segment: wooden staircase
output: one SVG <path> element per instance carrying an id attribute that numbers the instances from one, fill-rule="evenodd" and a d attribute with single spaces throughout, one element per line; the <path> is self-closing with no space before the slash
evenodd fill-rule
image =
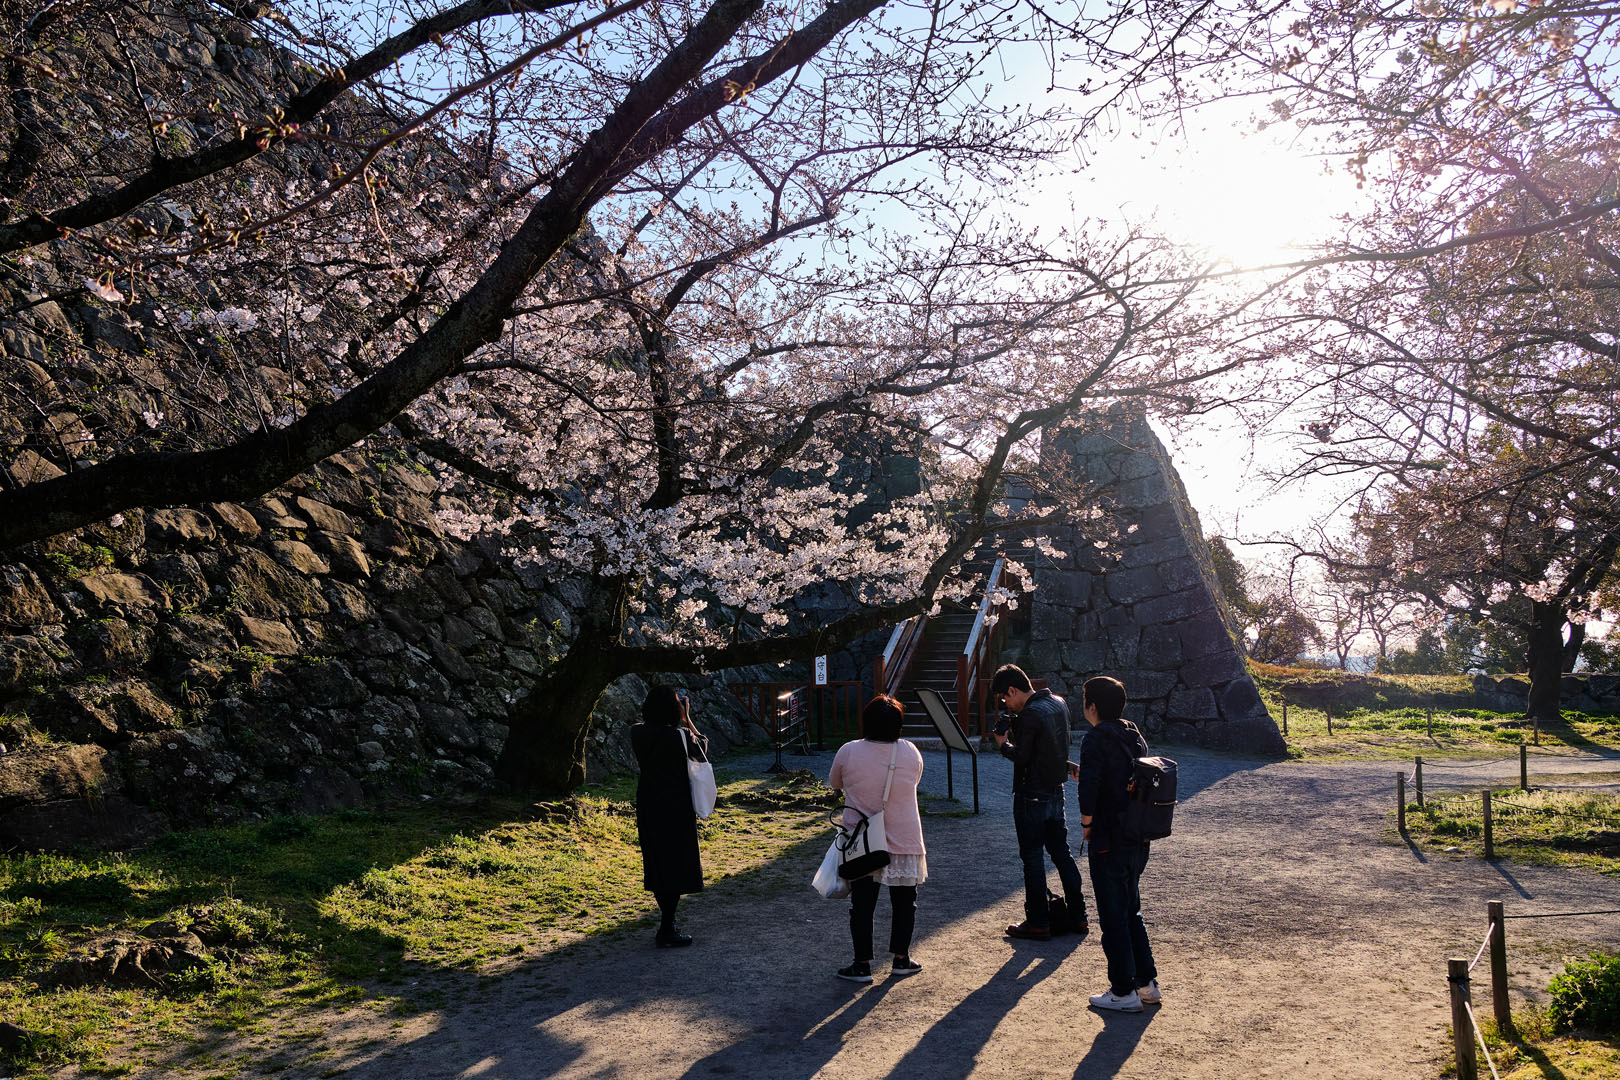
<path id="1" fill-rule="evenodd" d="M 937 737 L 933 726 L 927 719 L 916 691 L 919 686 L 935 690 L 956 712 L 959 723 L 965 723 L 963 712 L 957 700 L 959 665 L 977 617 L 977 611 L 953 611 L 947 610 L 927 621 L 920 641 L 895 695 L 905 705 L 907 720 L 904 735 L 918 737 Z"/>
<path id="2" fill-rule="evenodd" d="M 970 736 L 983 735 L 990 729 L 995 708 L 988 698 L 988 688 L 1012 614 L 1004 604 L 992 604 L 990 591 L 1003 581 L 1006 563 L 998 558 L 987 568 L 978 591 L 979 601 L 975 610 L 947 609 L 931 619 L 920 615 L 896 627 L 885 650 L 875 663 L 874 687 L 899 699 L 906 708 L 906 736 L 936 737 L 936 733 L 915 691 L 922 686 L 935 690 L 953 711 L 959 726 Z"/>

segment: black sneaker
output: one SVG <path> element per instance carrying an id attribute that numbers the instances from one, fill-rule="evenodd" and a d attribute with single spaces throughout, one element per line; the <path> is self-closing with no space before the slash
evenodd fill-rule
<path id="1" fill-rule="evenodd" d="M 655 945 L 659 948 L 672 948 L 690 946 L 693 942 L 693 938 L 678 931 L 669 931 L 659 930 L 655 936 Z"/>
<path id="2" fill-rule="evenodd" d="M 873 980 L 870 968 L 870 963 L 865 961 L 855 961 L 850 965 L 835 972 L 839 978 L 858 983 L 871 983 Z"/>
<path id="3" fill-rule="evenodd" d="M 1019 939 L 1046 941 L 1052 937 L 1050 928 L 1042 927 L 1031 927 L 1026 919 L 1025 921 L 1007 926 L 1005 933 L 1009 937 Z"/>
<path id="4" fill-rule="evenodd" d="M 891 975 L 897 977 L 909 976 L 918 973 L 922 970 L 922 965 L 907 956 L 896 956 L 892 964 Z"/>
<path id="5" fill-rule="evenodd" d="M 1074 931 L 1077 936 L 1077 943 L 1083 942 L 1088 936 L 1090 932 L 1090 926 L 1088 921 L 1081 921 L 1074 925 Z"/>

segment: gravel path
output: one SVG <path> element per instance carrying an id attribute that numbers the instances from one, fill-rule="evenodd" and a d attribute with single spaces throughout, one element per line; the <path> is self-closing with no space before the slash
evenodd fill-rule
<path id="1" fill-rule="evenodd" d="M 1076 1077 L 1323 1077 L 1434 1080 L 1447 1037 L 1446 957 L 1474 955 L 1485 930 L 1485 901 L 1503 898 L 1509 914 L 1620 907 L 1620 880 L 1582 872 L 1420 855 L 1389 832 L 1396 763 L 1264 764 L 1176 746 L 1184 791 L 1175 836 L 1156 845 L 1142 885 L 1166 1003 L 1139 1015 L 1098 1015 L 1085 999 L 1106 986 L 1096 941 L 1009 942 L 1000 929 L 1021 917 L 1021 885 L 1009 808 L 1010 766 L 995 755 L 980 757 L 981 816 L 925 818 L 931 879 L 921 892 L 915 957 L 925 965 L 920 976 L 859 987 L 832 977 L 849 956 L 845 904 L 820 900 L 806 884 L 821 851 L 801 849 L 754 877 L 724 884 L 692 902 L 683 923 L 698 943 L 687 950 L 654 951 L 650 931 L 582 943 L 466 985 L 450 1008 L 400 1021 L 357 1009 L 326 1029 L 319 1061 L 281 1066 L 281 1077 L 654 1078 Z M 1507 926 L 1514 991 L 1538 994 L 1564 954 L 1595 943 L 1620 948 L 1620 916 L 1511 921 Z M 1540 777 L 1620 768 L 1620 756 L 1541 757 L 1532 769 Z M 924 791 L 944 794 L 944 754 L 928 752 Z M 1517 760 L 1470 771 L 1469 782 L 1517 776 Z M 970 807 L 969 763 L 956 755 L 957 796 Z M 832 754 L 790 761 L 826 773 Z M 1476 999 L 1488 1013 L 1488 977 L 1482 963 Z M 878 945 L 888 930 L 885 900 L 879 907 Z"/>

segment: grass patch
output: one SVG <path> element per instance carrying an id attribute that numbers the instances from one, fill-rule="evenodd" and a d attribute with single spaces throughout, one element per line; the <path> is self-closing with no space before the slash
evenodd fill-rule
<path id="1" fill-rule="evenodd" d="M 647 924 L 655 908 L 642 890 L 631 780 L 587 788 L 565 803 L 536 804 L 500 799 L 461 808 L 438 804 L 291 818 L 171 834 L 144 851 L 122 855 L 0 855 L 0 1015 L 33 1033 L 21 1049 L 0 1061 L 17 1072 L 74 1063 L 87 1072 L 111 1073 L 170 1052 L 185 1037 L 250 1029 L 267 1018 L 367 1001 L 406 1013 L 443 1003 L 444 978 L 413 990 L 405 978 L 435 973 L 475 978 L 521 957 L 541 954 L 581 938 Z M 709 883 L 755 871 L 802 842 L 823 840 L 832 796 L 811 773 L 742 777 L 722 772 L 719 807 L 699 833 Z M 57 986 L 60 964 L 100 933 L 135 933 L 160 919 L 191 926 L 203 918 L 225 944 L 207 964 L 145 986 Z"/>
<path id="2" fill-rule="evenodd" d="M 1620 874 L 1620 795 L 1604 792 L 1506 789 L 1492 792 L 1493 842 L 1497 856 L 1524 863 L 1582 867 L 1611 875 Z M 1425 849 L 1453 849 L 1464 856 L 1483 857 L 1483 818 L 1481 797 L 1478 792 L 1430 798 L 1422 808 L 1410 803 L 1407 813 L 1408 837 Z"/>
<path id="3" fill-rule="evenodd" d="M 1426 757 L 1496 757 L 1524 742 L 1547 748 L 1620 749 L 1620 716 L 1566 711 L 1561 722 L 1540 727 L 1538 743 L 1534 724 L 1520 713 L 1502 713 L 1472 707 L 1472 679 L 1466 676 L 1399 676 L 1284 667 L 1250 663 L 1252 676 L 1273 719 L 1282 727 L 1286 702 L 1288 754 L 1299 760 L 1396 759 L 1422 754 Z"/>
<path id="4" fill-rule="evenodd" d="M 1514 1032 L 1500 1032 L 1488 1015 L 1480 1017 L 1481 1033 L 1502 1080 L 1607 1080 L 1620 1074 L 1620 1042 L 1614 1035 L 1588 1029 L 1560 1032 L 1552 1014 L 1545 1008 L 1528 1005 L 1514 1011 Z M 1455 1076 L 1455 1062 L 1449 1060 L 1443 1076 Z M 1488 1078 L 1489 1072 L 1482 1057 L 1478 1062 L 1480 1075 Z M 1481 1009 L 1475 1004 L 1476 1016 Z"/>

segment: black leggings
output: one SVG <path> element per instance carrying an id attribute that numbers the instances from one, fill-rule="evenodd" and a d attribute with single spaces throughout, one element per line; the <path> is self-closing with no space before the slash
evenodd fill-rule
<path id="1" fill-rule="evenodd" d="M 654 895 L 661 912 L 661 921 L 660 930 L 671 932 L 675 929 L 675 915 L 680 897 L 680 893 L 670 892 L 655 892 Z"/>
<path id="2" fill-rule="evenodd" d="M 869 877 L 856 880 L 851 885 L 850 929 L 856 962 L 869 962 L 873 956 L 873 923 L 880 887 L 876 881 Z M 889 888 L 892 911 L 889 951 L 897 956 L 907 956 L 915 925 L 917 886 L 891 886 Z"/>

